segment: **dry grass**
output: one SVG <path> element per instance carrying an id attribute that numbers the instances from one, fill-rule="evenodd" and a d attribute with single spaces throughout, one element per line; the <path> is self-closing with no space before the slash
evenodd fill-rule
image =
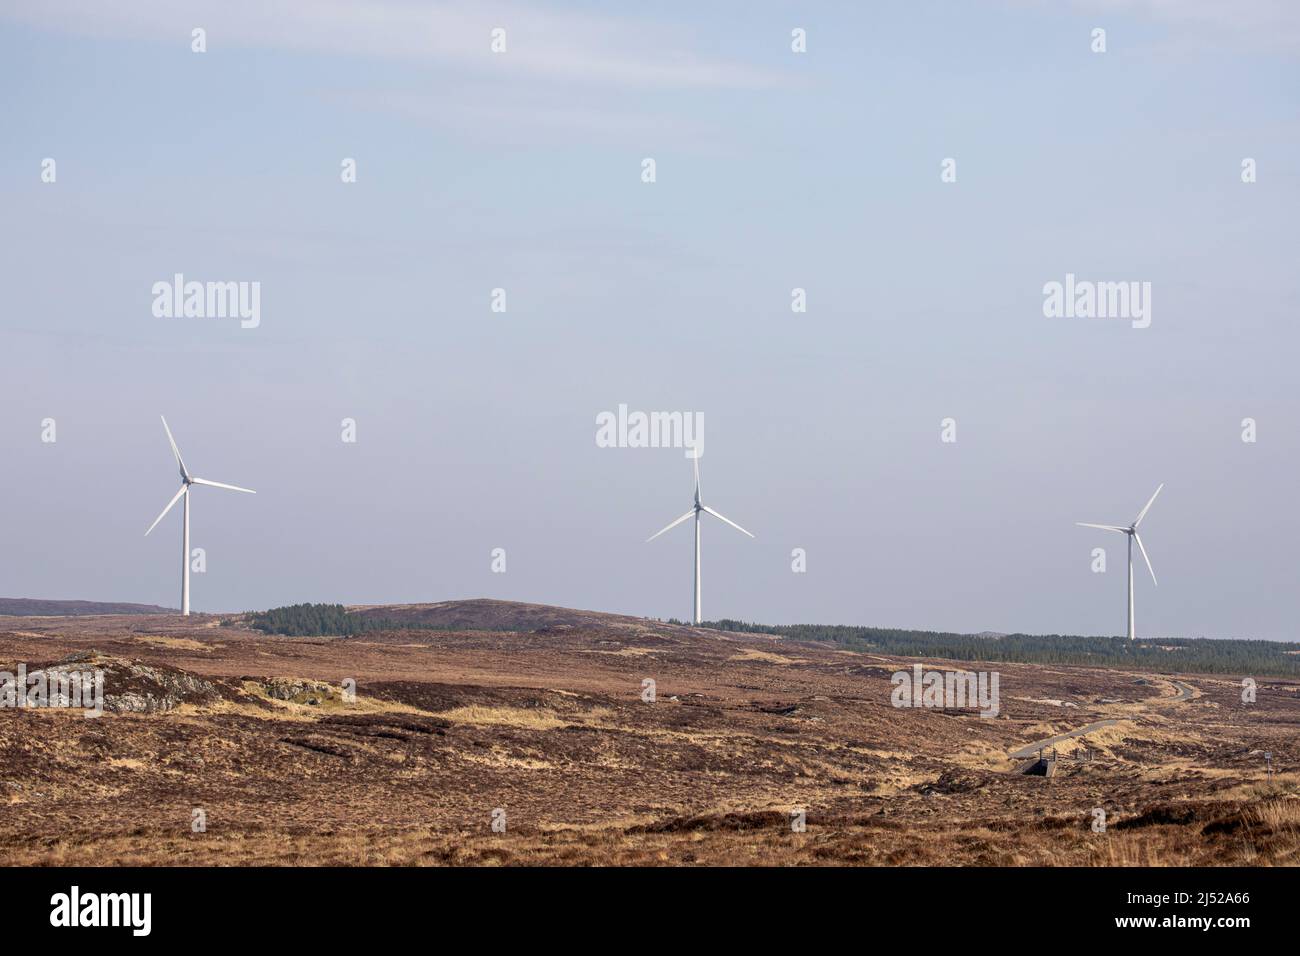
<path id="1" fill-rule="evenodd" d="M 155 646 L 197 651 L 204 652 L 211 652 L 222 647 L 221 644 L 206 643 L 186 638 L 146 635 L 134 637 L 133 641 Z"/>
<path id="2" fill-rule="evenodd" d="M 1253 820 L 1275 831 L 1296 834 L 1300 829 L 1300 799 L 1292 798 L 1279 798 L 1262 803 L 1251 810 L 1250 815 Z"/>
<path id="3" fill-rule="evenodd" d="M 741 653 L 731 657 L 731 661 L 759 661 L 781 665 L 786 665 L 806 662 L 802 659 L 788 657 L 774 653 L 756 649 L 747 649 Z"/>
<path id="4" fill-rule="evenodd" d="M 892 707 L 890 675 L 915 661 L 622 621 L 600 627 L 586 611 L 541 633 L 406 631 L 364 640 L 291 641 L 171 618 L 140 623 L 23 621 L 26 632 L 0 635 L 0 657 L 41 661 L 88 648 L 180 667 L 215 682 L 223 699 L 153 714 L 107 715 L 98 722 L 60 711 L 0 715 L 0 840 L 15 857 L 45 863 L 228 865 L 970 865 L 977 866 L 1294 864 L 1300 847 L 1294 729 L 1300 719 L 1300 697 L 1288 687 L 1260 693 L 1258 707 L 1238 708 L 1236 686 L 1193 677 L 1204 697 L 1173 703 L 1170 687 L 1101 668 L 1003 665 L 1000 718 Z M 1110 716 L 1124 723 L 1057 745 L 1062 754 L 1086 745 L 1102 754 L 1094 763 L 1062 761 L 1052 779 L 1017 776 L 1009 752 Z M 640 660 L 653 666 L 660 699 L 652 706 L 638 701 Z M 337 688 L 350 675 L 371 695 L 344 703 Z M 792 834 L 787 814 L 794 805 L 808 810 L 808 832 Z M 190 834 L 190 810 L 199 805 L 208 811 L 208 833 Z M 492 834 L 489 816 L 495 806 L 508 809 L 509 833 Z M 1112 814 L 1108 833 L 1091 833 L 1091 807 Z M 1277 776 L 1263 781 L 1262 750 L 1274 751 Z"/>
<path id="5" fill-rule="evenodd" d="M 1187 864 L 1176 857 L 1181 856 L 1176 846 L 1171 846 L 1167 840 L 1160 841 L 1158 845 L 1150 836 L 1141 834 L 1133 835 L 1109 833 L 1100 837 L 1094 857 L 1089 861 L 1092 865 L 1106 867 L 1131 867 L 1182 866 Z"/>
<path id="6" fill-rule="evenodd" d="M 481 726 L 506 726 L 539 730 L 550 730 L 566 726 L 567 722 L 559 717 L 554 711 L 540 708 L 534 709 L 469 705 L 442 712 L 438 716 L 450 721 Z"/>

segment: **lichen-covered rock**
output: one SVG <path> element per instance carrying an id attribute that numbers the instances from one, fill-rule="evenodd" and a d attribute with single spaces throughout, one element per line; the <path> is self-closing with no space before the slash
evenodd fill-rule
<path id="1" fill-rule="evenodd" d="M 103 709 L 115 713 L 150 713 L 170 710 L 182 703 L 204 703 L 217 699 L 220 695 L 212 682 L 191 673 L 160 664 L 146 664 L 141 661 L 109 657 L 92 650 L 72 654 L 42 669 L 49 676 L 85 673 L 99 671 L 103 673 Z"/>
<path id="2" fill-rule="evenodd" d="M 266 696 L 276 700 L 315 705 L 319 705 L 322 700 L 331 700 L 340 696 L 341 690 L 324 682 L 291 678 L 269 678 L 258 682 Z"/>

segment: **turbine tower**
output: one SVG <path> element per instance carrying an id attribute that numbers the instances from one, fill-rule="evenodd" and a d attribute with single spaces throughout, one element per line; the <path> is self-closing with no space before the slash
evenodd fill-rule
<path id="1" fill-rule="evenodd" d="M 1080 526 L 1127 534 L 1128 540 L 1128 636 L 1130 640 L 1135 640 L 1133 559 L 1133 543 L 1136 542 L 1148 567 L 1154 584 L 1158 586 L 1152 565 L 1136 529 L 1146 515 L 1163 487 L 1161 483 L 1131 525 L 1127 527 L 1086 523 L 1075 523 Z"/>
<path id="2" fill-rule="evenodd" d="M 754 535 L 711 508 L 702 504 L 697 451 L 693 459 L 695 480 L 694 505 L 692 509 L 647 539 L 647 543 L 653 540 L 667 531 L 693 516 L 695 520 L 694 602 L 693 613 L 693 623 L 699 625 L 702 621 L 701 552 L 700 545 L 700 513 L 708 513 L 752 538 Z"/>
<path id="3" fill-rule="evenodd" d="M 257 493 L 249 489 L 207 480 L 192 476 L 187 470 L 180 453 L 164 417 L 161 418 L 180 473 L 182 484 L 179 490 L 146 532 L 146 537 L 179 500 L 184 497 L 183 515 L 182 556 L 181 614 L 190 615 L 190 490 L 193 485 L 203 485 L 252 494 Z"/>

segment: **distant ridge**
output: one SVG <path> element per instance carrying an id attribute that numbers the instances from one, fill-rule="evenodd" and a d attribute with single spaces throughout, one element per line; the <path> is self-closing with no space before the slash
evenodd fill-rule
<path id="1" fill-rule="evenodd" d="M 350 613 L 409 626 L 421 626 L 443 630 L 486 630 L 531 632 L 546 628 L 561 627 L 608 626 L 611 622 L 645 624 L 645 619 L 632 616 L 529 603 L 480 598 L 418 604 L 354 605 L 346 607 Z"/>
<path id="2" fill-rule="evenodd" d="M 176 614 L 177 610 L 154 605 L 129 603 L 70 600 L 54 600 L 23 598 L 0 598 L 0 616 L 74 616 L 107 615 Z"/>

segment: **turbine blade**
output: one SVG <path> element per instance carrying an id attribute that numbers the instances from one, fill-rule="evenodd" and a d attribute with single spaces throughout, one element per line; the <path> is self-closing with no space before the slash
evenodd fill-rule
<path id="1" fill-rule="evenodd" d="M 144 535 L 147 536 L 152 531 L 171 509 L 186 491 L 187 486 L 183 484 L 180 489 L 151 525 Z"/>
<path id="2" fill-rule="evenodd" d="M 1133 536 L 1136 541 L 1145 560 L 1154 583 L 1158 587 L 1158 582 L 1154 573 L 1149 557 L 1146 552 L 1139 535 L 1135 532 Z"/>
<path id="3" fill-rule="evenodd" d="M 1077 522 L 1076 525 L 1084 527 L 1106 530 L 1117 532 L 1122 532 L 1126 533 L 1128 529 L 1117 526 Z"/>
<path id="4" fill-rule="evenodd" d="M 693 509 L 675 520 L 665 527 L 647 539 L 647 543 L 653 540 L 667 531 L 693 516 L 695 512 Z"/>
<path id="5" fill-rule="evenodd" d="M 754 535 L 734 522 L 722 515 L 718 512 L 706 506 L 702 506 L 702 510 L 725 522 L 750 537 L 755 537 Z"/>
<path id="6" fill-rule="evenodd" d="M 1133 526 L 1135 528 L 1140 524 L 1159 494 L 1163 487 L 1163 483 L 1161 483 L 1141 511 L 1135 520 Z"/>
<path id="7" fill-rule="evenodd" d="M 695 500 L 698 504 L 700 500 L 701 490 L 701 486 L 698 462 L 698 454 L 692 456 L 694 469 L 695 487 Z"/>
<path id="8" fill-rule="evenodd" d="M 177 445 L 167 424 L 164 416 L 160 416 L 175 458 L 180 469 L 181 476 L 188 479 L 189 475 L 183 461 Z"/>
<path id="9" fill-rule="evenodd" d="M 214 487 L 252 494 L 257 494 L 253 490 L 231 485 L 207 480 L 199 478 L 192 478 L 193 483 L 196 484 Z"/>

